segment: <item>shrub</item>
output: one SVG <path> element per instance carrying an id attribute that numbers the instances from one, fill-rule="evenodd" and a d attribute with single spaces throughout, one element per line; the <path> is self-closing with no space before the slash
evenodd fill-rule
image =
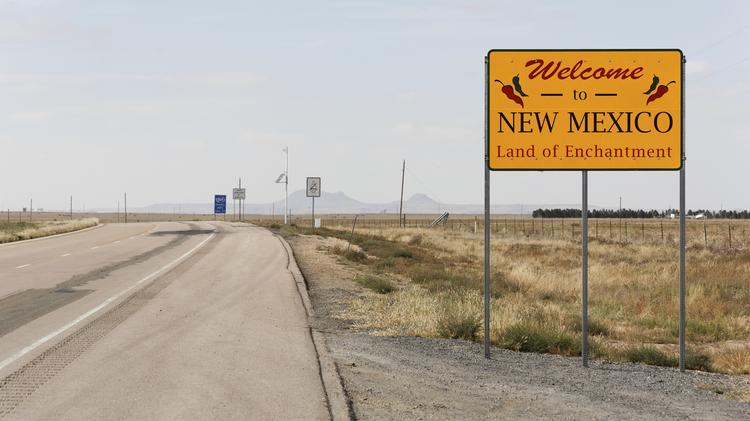
<path id="1" fill-rule="evenodd" d="M 373 276 L 362 276 L 355 279 L 360 285 L 373 291 L 380 294 L 387 294 L 397 290 L 394 284 L 386 279 L 381 278 Z"/>
<path id="2" fill-rule="evenodd" d="M 593 336 L 606 336 L 610 334 L 610 330 L 608 326 L 596 320 L 589 319 L 589 334 Z M 572 330 L 579 332 L 582 330 L 582 322 L 580 316 L 576 315 L 577 316 L 571 316 L 571 321 L 570 325 Z"/>
<path id="3" fill-rule="evenodd" d="M 580 355 L 581 351 L 581 344 L 574 336 L 564 332 L 555 331 L 528 323 L 516 323 L 506 329 L 500 342 L 501 347 L 522 352 L 551 353 L 566 355 Z"/>
<path id="4" fill-rule="evenodd" d="M 686 368 L 692 370 L 713 371 L 713 367 L 711 359 L 708 355 L 693 351 L 688 350 L 686 353 L 686 357 L 685 364 Z"/>
<path id="5" fill-rule="evenodd" d="M 410 250 L 406 249 L 397 249 L 392 252 L 392 256 L 398 258 L 413 258 L 413 254 Z"/>
<path id="6" fill-rule="evenodd" d="M 706 320 L 694 319 L 692 320 L 688 320 L 686 330 L 690 338 L 694 339 L 703 337 L 715 341 L 719 341 L 724 339 L 728 339 L 728 330 L 725 321 L 718 319 L 712 319 Z M 679 335 L 678 325 L 671 331 L 675 336 Z"/>
<path id="7" fill-rule="evenodd" d="M 449 272 L 440 267 L 425 265 L 419 265 L 411 268 L 408 272 L 408 276 L 416 283 L 422 285 L 431 291 L 436 291 L 462 289 L 477 289 L 481 288 L 481 283 L 461 275 Z"/>
<path id="8" fill-rule="evenodd" d="M 383 259 L 379 259 L 375 262 L 374 267 L 379 270 L 383 270 L 391 268 L 395 266 L 395 261 L 391 258 L 387 258 Z"/>
<path id="9" fill-rule="evenodd" d="M 678 366 L 678 360 L 675 356 L 669 355 L 652 346 L 644 345 L 646 346 L 640 346 L 627 349 L 624 353 L 624 358 L 628 361 L 636 363 L 642 363 L 650 365 L 673 367 Z"/>
<path id="10" fill-rule="evenodd" d="M 350 249 L 349 251 L 344 251 L 344 252 L 343 256 L 349 260 L 356 262 L 362 262 L 367 260 L 367 255 L 363 252 L 359 250 Z"/>
<path id="11" fill-rule="evenodd" d="M 624 352 L 624 357 L 627 361 L 659 366 L 676 367 L 679 365 L 679 359 L 677 355 L 673 355 L 659 350 L 652 346 L 647 345 L 630 348 Z M 712 371 L 713 367 L 710 357 L 705 354 L 687 349 L 686 356 L 685 365 L 687 369 L 693 370 Z"/>
<path id="12" fill-rule="evenodd" d="M 362 251 L 357 249 L 351 248 L 348 249 L 340 246 L 335 246 L 330 250 L 335 254 L 339 255 L 351 261 L 358 262 L 363 262 L 367 260 L 367 255 Z"/>
<path id="13" fill-rule="evenodd" d="M 525 285 L 517 280 L 510 278 L 503 273 L 498 272 L 492 275 L 490 289 L 492 293 L 495 297 L 498 297 L 508 293 L 518 293 L 527 289 Z"/>
<path id="14" fill-rule="evenodd" d="M 442 337 L 453 339 L 463 339 L 471 341 L 475 341 L 482 325 L 480 317 L 468 314 L 461 314 L 455 311 L 449 311 L 438 321 L 438 335 Z"/>

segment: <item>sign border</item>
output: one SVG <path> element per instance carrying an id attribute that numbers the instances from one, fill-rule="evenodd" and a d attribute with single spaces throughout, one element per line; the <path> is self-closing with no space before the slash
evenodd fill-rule
<path id="1" fill-rule="evenodd" d="M 321 184 L 321 177 L 317 176 L 319 177 L 306 177 L 306 197 L 321 197 L 322 189 L 320 188 Z M 308 184 L 310 179 L 317 179 L 319 187 L 317 196 L 312 196 L 308 194 L 309 190 L 308 189 Z"/>
<path id="2" fill-rule="evenodd" d="M 487 135 L 485 142 L 485 165 L 491 171 L 539 171 L 537 172 L 555 171 L 565 172 L 574 171 L 678 171 L 682 169 L 686 160 L 684 147 L 685 131 L 685 65 L 686 61 L 684 53 L 681 49 L 676 48 L 650 49 L 639 49 L 634 49 L 490 49 L 485 57 L 485 72 L 489 76 L 490 64 L 490 55 L 494 52 L 679 52 L 681 58 L 680 65 L 680 116 L 681 120 L 680 149 L 681 154 L 680 165 L 674 168 L 589 168 L 585 167 L 573 168 L 494 168 L 490 166 L 490 111 L 489 94 L 490 86 L 489 77 L 485 77 L 485 88 L 487 91 L 487 101 L 485 113 L 485 128 Z"/>

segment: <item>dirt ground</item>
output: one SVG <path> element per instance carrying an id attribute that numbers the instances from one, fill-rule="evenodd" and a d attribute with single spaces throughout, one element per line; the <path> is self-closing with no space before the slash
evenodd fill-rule
<path id="1" fill-rule="evenodd" d="M 359 272 L 355 264 L 342 262 L 339 257 L 326 251 L 342 240 L 298 235 L 289 239 L 299 266 L 305 276 L 315 311 L 313 327 L 324 334 L 328 348 L 334 358 L 351 405 L 351 415 L 357 419 L 632 419 L 750 419 L 750 403 L 744 401 L 750 388 L 750 376 L 731 376 L 692 371 L 680 374 L 679 370 L 635 364 L 592 361 L 589 369 L 582 368 L 578 358 L 516 352 L 493 348 L 491 359 L 484 359 L 481 344 L 458 340 L 405 337 L 383 337 L 355 331 L 341 315 L 351 299 L 375 293 L 366 290 L 353 281 Z"/>

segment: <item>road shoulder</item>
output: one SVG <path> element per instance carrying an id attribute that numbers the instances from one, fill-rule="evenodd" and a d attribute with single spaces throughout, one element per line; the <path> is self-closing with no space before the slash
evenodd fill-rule
<path id="1" fill-rule="evenodd" d="M 346 395 L 338 368 L 328 348 L 324 335 L 316 328 L 310 325 L 310 335 L 318 357 L 321 380 L 323 384 L 330 416 L 333 421 L 354 419 L 349 399 Z M 284 247 L 289 260 L 288 269 L 294 278 L 296 286 L 307 315 L 310 320 L 314 319 L 315 315 L 313 306 L 308 293 L 308 284 L 297 263 L 293 249 L 282 236 L 276 235 Z"/>
<path id="2" fill-rule="evenodd" d="M 596 419 L 675 418 L 740 419 L 750 413 L 750 404 L 727 398 L 728 392 L 737 388 L 750 389 L 750 376 L 730 376 L 693 371 L 682 373 L 673 369 L 641 365 L 593 361 L 590 369 L 582 369 L 579 358 L 573 358 L 493 349 L 493 359 L 483 359 L 480 344 L 459 340 L 407 337 L 387 337 L 356 331 L 343 315 L 350 301 L 371 294 L 353 281 L 358 274 L 356 266 L 341 263 L 338 257 L 327 252 L 337 240 L 311 236 L 298 235 L 288 238 L 307 283 L 315 312 L 312 318 L 315 330 L 321 332 L 342 378 L 344 388 L 356 417 L 360 419 L 492 419 L 591 418 Z"/>

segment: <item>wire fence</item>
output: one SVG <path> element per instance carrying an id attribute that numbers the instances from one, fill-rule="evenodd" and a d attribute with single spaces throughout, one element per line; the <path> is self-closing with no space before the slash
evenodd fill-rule
<path id="1" fill-rule="evenodd" d="M 589 218 L 589 238 L 593 240 L 627 243 L 677 243 L 679 236 L 679 219 L 633 219 Z M 493 235 L 502 237 L 517 238 L 559 239 L 577 241 L 581 240 L 581 221 L 577 218 L 492 217 L 490 229 Z M 688 219 L 686 223 L 687 242 L 691 245 L 701 245 L 707 248 L 719 248 L 742 249 L 749 245 L 750 220 Z M 431 227 L 431 223 L 438 215 L 406 217 L 402 224 L 405 228 L 431 229 L 480 234 L 484 231 L 484 220 L 482 216 L 449 218 L 445 223 Z M 376 215 L 357 215 L 356 229 L 387 230 L 399 228 L 399 217 Z M 351 229 L 354 223 L 354 216 L 320 217 L 320 227 L 336 229 Z M 295 217 L 291 221 L 299 226 L 309 227 L 313 224 L 310 217 Z"/>
<path id="2" fill-rule="evenodd" d="M 677 243 L 679 236 L 679 219 L 589 218 L 589 238 L 593 240 L 626 243 Z M 492 216 L 491 221 L 491 233 L 502 238 L 556 239 L 576 241 L 581 240 L 581 222 L 579 218 L 541 218 Z M 743 249 L 750 245 L 750 220 L 730 219 L 687 219 L 687 241 L 689 245 L 710 248 Z M 401 222 L 404 227 L 415 229 L 433 229 L 481 235 L 484 229 L 484 217 L 463 215 L 451 217 L 444 223 L 431 227 L 431 223 L 439 215 L 405 215 Z M 175 213 L 134 213 L 128 212 L 127 222 L 188 221 L 204 220 L 237 221 L 237 215 L 226 215 Z M 71 219 L 71 214 L 66 212 L 30 212 L 7 210 L 0 215 L 0 222 L 53 221 Z M 398 215 L 382 214 L 365 214 L 356 216 L 356 229 L 385 230 L 400 228 Z M 352 229 L 356 215 L 322 215 L 319 226 L 334 229 Z M 72 219 L 97 218 L 104 223 L 126 222 L 124 212 L 117 213 L 73 212 Z M 284 222 L 282 216 L 258 215 L 247 215 L 246 221 Z M 303 227 L 311 227 L 313 223 L 310 215 L 296 215 L 290 218 L 290 222 Z"/>

